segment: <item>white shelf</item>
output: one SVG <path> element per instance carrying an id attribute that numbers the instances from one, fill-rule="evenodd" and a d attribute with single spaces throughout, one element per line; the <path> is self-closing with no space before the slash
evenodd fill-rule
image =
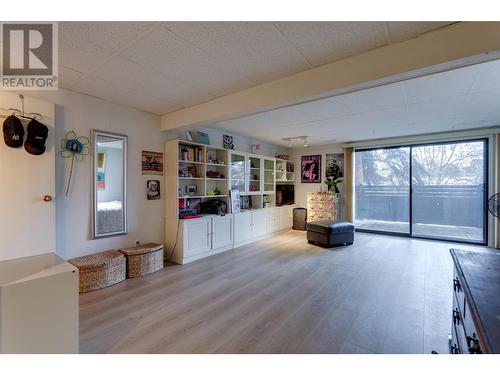
<path id="1" fill-rule="evenodd" d="M 179 175 L 179 179 L 195 180 L 202 180 L 205 178 L 201 177 L 180 177 Z"/>
<path id="2" fill-rule="evenodd" d="M 225 181 L 228 179 L 224 178 L 208 178 L 207 176 L 206 180 L 211 181 Z"/>
<path id="3" fill-rule="evenodd" d="M 178 159 L 179 163 L 186 164 L 199 164 L 203 165 L 206 163 L 204 162 L 200 162 L 194 161 L 184 160 Z"/>
<path id="4" fill-rule="evenodd" d="M 205 165 L 212 166 L 223 167 L 227 167 L 227 164 L 223 164 L 209 163 L 208 162 L 204 164 L 207 164 Z"/>

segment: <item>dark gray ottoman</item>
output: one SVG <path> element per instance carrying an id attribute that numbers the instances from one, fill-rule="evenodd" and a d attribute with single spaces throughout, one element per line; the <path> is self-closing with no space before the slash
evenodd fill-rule
<path id="1" fill-rule="evenodd" d="M 321 220 L 308 223 L 307 226 L 307 240 L 310 242 L 314 242 L 324 246 L 331 247 L 337 245 L 352 244 L 354 240 L 354 231 L 355 227 L 352 223 L 338 220 Z"/>

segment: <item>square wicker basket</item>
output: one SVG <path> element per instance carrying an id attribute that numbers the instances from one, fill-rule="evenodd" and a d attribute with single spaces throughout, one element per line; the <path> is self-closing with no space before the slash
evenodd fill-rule
<path id="1" fill-rule="evenodd" d="M 127 266 L 127 278 L 132 278 L 144 275 L 158 271 L 164 267 L 164 250 L 163 245 L 156 243 L 147 243 L 147 244 L 125 249 L 118 250 L 125 255 Z"/>
<path id="2" fill-rule="evenodd" d="M 126 275 L 126 261 L 124 255 L 118 251 L 114 250 L 110 250 L 104 252 L 71 259 L 69 262 L 79 269 L 79 289 L 80 293 L 83 293 L 99 289 L 113 285 L 124 280 Z"/>

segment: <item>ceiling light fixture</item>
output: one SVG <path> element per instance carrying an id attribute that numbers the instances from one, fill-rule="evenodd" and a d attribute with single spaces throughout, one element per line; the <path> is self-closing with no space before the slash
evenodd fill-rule
<path id="1" fill-rule="evenodd" d="M 286 141 L 289 148 L 293 146 L 293 141 L 296 140 L 301 140 L 303 141 L 303 145 L 304 147 L 308 147 L 309 145 L 307 141 L 307 136 L 298 136 L 296 137 L 286 137 L 281 139 L 284 141 Z"/>
<path id="2" fill-rule="evenodd" d="M 303 139 L 303 145 L 304 147 L 308 147 L 309 146 L 307 142 L 307 136 L 304 136 Z"/>

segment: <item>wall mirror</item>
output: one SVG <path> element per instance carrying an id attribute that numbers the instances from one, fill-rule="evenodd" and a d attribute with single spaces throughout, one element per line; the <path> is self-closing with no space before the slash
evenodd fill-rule
<path id="1" fill-rule="evenodd" d="M 96 130 L 92 130 L 92 139 L 93 151 L 92 155 L 93 195 L 93 239 L 98 238 L 126 234 L 127 232 L 127 194 L 126 190 L 127 170 L 127 136 Z"/>

